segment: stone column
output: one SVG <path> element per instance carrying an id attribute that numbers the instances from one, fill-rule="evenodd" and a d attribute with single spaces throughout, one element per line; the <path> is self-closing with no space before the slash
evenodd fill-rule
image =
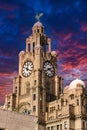
<path id="1" fill-rule="evenodd" d="M 28 52 L 28 50 L 29 38 L 27 38 L 26 41 L 26 52 Z"/>
<path id="2" fill-rule="evenodd" d="M 48 52 L 51 52 L 51 39 L 49 38 L 47 39 L 48 47 Z"/>

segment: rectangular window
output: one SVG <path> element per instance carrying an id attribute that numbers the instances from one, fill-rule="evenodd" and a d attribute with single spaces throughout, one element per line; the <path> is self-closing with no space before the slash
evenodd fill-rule
<path id="1" fill-rule="evenodd" d="M 70 97 L 72 101 L 74 98 L 74 94 L 71 94 Z"/>
<path id="2" fill-rule="evenodd" d="M 36 80 L 34 80 L 34 85 L 36 85 Z"/>
<path id="3" fill-rule="evenodd" d="M 15 92 L 17 95 L 17 87 L 15 87 Z"/>
<path id="4" fill-rule="evenodd" d="M 83 129 L 85 129 L 85 121 L 83 121 Z"/>
<path id="5" fill-rule="evenodd" d="M 60 108 L 58 104 L 58 106 L 58 111 Z"/>
<path id="6" fill-rule="evenodd" d="M 67 129 L 68 128 L 67 121 L 65 121 L 64 124 L 64 128 Z"/>
<path id="7" fill-rule="evenodd" d="M 53 126 L 51 126 L 51 130 L 53 130 Z"/>
<path id="8" fill-rule="evenodd" d="M 50 107 L 50 114 L 52 111 L 52 107 Z"/>
<path id="9" fill-rule="evenodd" d="M 30 89 L 27 85 L 26 90 L 26 94 L 30 94 Z"/>
<path id="10" fill-rule="evenodd" d="M 46 112 L 48 112 L 48 107 L 46 107 Z"/>
<path id="11" fill-rule="evenodd" d="M 35 43 L 33 41 L 33 52 L 34 54 Z"/>
<path id="12" fill-rule="evenodd" d="M 86 123 L 86 130 L 87 128 L 87 121 Z"/>
<path id="13" fill-rule="evenodd" d="M 77 99 L 77 104 L 79 107 L 79 99 Z"/>
<path id="14" fill-rule="evenodd" d="M 30 44 L 28 44 L 28 50 L 30 53 Z"/>
<path id="15" fill-rule="evenodd" d="M 33 94 L 33 100 L 36 100 L 36 94 Z"/>
<path id="16" fill-rule="evenodd" d="M 59 125 L 57 125 L 57 130 L 59 130 Z"/>
<path id="17" fill-rule="evenodd" d="M 53 108 L 53 112 L 55 109 L 55 105 Z"/>
<path id="18" fill-rule="evenodd" d="M 44 111 L 43 110 L 42 101 L 40 101 L 40 112 Z"/>
<path id="19" fill-rule="evenodd" d="M 10 102 L 9 101 L 7 105 L 9 109 L 10 106 Z"/>
<path id="20" fill-rule="evenodd" d="M 39 29 L 37 31 L 39 34 Z"/>
<path id="21" fill-rule="evenodd" d="M 36 110 L 36 106 L 33 106 L 33 112 L 37 111 Z"/>
<path id="22" fill-rule="evenodd" d="M 62 130 L 62 124 L 60 124 L 60 130 Z"/>
<path id="23" fill-rule="evenodd" d="M 50 130 L 50 127 L 47 127 L 47 130 Z"/>

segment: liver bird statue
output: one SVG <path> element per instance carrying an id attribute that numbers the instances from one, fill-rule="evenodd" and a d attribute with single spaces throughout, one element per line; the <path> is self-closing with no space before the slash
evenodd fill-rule
<path id="1" fill-rule="evenodd" d="M 43 13 L 39 13 L 35 15 L 37 16 L 36 17 L 37 21 L 40 21 L 40 17 L 43 16 Z"/>

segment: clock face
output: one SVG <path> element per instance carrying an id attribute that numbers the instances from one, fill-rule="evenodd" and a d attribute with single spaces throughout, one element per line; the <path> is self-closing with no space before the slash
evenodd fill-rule
<path id="1" fill-rule="evenodd" d="M 30 61 L 26 61 L 23 66 L 22 71 L 22 75 L 25 77 L 29 77 L 31 74 L 34 67 L 33 63 Z"/>
<path id="2" fill-rule="evenodd" d="M 52 64 L 48 61 L 44 62 L 43 68 L 46 76 L 51 77 L 53 77 L 55 73 L 55 70 Z"/>

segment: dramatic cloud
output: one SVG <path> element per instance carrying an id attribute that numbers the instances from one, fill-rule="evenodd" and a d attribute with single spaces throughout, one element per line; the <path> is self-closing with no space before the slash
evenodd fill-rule
<path id="1" fill-rule="evenodd" d="M 64 79 L 64 84 L 69 84 L 73 79 L 78 78 L 82 79 L 87 85 L 87 1 L 85 0 L 66 0 L 62 1 L 54 0 L 43 0 L 45 1 L 39 0 L 33 0 L 35 1 L 29 0 L 2 0 L 4 1 L 0 1 L 0 103 L 3 103 L 5 94 L 10 93 L 12 90 L 12 80 L 14 76 L 18 73 L 18 55 L 21 50 L 25 50 L 25 42 L 27 37 L 31 34 L 33 25 L 36 21 L 35 17 L 36 13 L 40 12 L 44 13 L 44 15 L 41 19 L 41 21 L 45 27 L 45 32 L 52 40 L 52 50 L 56 50 L 58 53 L 58 68 L 59 68 L 58 72 Z"/>
<path id="2" fill-rule="evenodd" d="M 12 90 L 13 77 L 17 75 L 17 72 L 15 71 L 12 73 L 0 73 L 0 103 L 1 105 L 4 101 L 6 93 L 7 94 L 13 91 Z"/>

